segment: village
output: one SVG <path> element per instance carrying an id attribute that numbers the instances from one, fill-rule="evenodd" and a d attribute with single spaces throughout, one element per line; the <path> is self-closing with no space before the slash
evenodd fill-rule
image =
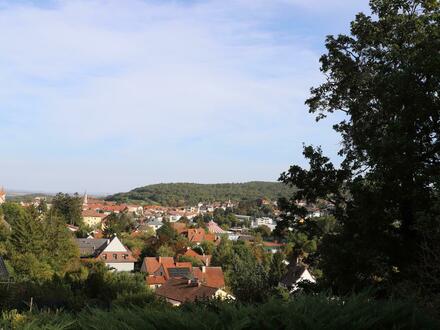
<path id="1" fill-rule="evenodd" d="M 286 252 L 287 244 L 273 239 L 272 234 L 281 218 L 276 202 L 263 199 L 256 201 L 257 205 L 272 209 L 271 216 L 257 217 L 245 214 L 235 214 L 238 204 L 231 201 L 210 203 L 198 203 L 198 205 L 178 208 L 155 205 L 125 204 L 96 198 L 85 194 L 77 199 L 82 201 L 81 210 L 82 225 L 67 223 L 66 227 L 73 235 L 83 262 L 95 261 L 104 263 L 110 271 L 138 273 L 145 274 L 145 283 L 154 293 L 174 306 L 178 306 L 182 303 L 208 299 L 236 299 L 225 278 L 224 265 L 218 262 L 212 265 L 213 251 L 223 242 L 240 242 L 269 256 L 279 253 Z M 279 286 L 292 293 L 298 289 L 298 284 L 305 281 L 315 284 L 315 278 L 306 265 L 299 258 L 295 260 L 281 260 L 287 270 L 279 280 Z M 22 207 L 39 207 L 43 202 L 50 210 L 51 204 L 43 197 L 35 197 L 32 202 L 20 202 Z M 310 205 L 307 218 L 319 217 L 329 211 Z M 0 195 L 0 204 L 6 203 L 6 192 L 1 188 Z M 111 231 L 112 226 L 118 226 L 124 223 L 119 231 Z M 230 221 L 219 225 L 215 220 L 221 221 L 226 218 Z M 304 201 L 297 204 L 304 206 Z M 171 244 L 171 239 L 177 243 Z"/>

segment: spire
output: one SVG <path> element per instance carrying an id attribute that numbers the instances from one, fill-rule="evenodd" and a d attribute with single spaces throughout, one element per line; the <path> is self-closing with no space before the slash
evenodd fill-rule
<path id="1" fill-rule="evenodd" d="M 83 199 L 83 205 L 85 205 L 85 207 L 88 203 L 88 198 L 87 191 L 85 191 Z"/>

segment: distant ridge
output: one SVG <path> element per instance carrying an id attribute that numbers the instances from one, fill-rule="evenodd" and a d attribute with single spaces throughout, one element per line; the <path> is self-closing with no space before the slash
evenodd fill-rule
<path id="1" fill-rule="evenodd" d="M 266 198 L 272 200 L 276 200 L 281 197 L 286 197 L 292 194 L 293 189 L 279 182 L 272 182 L 252 181 L 254 182 L 240 183 L 202 184 L 192 183 L 165 183 L 149 185 L 137 188 L 125 193 L 118 193 L 107 197 L 106 200 L 110 200 L 120 202 L 141 202 L 149 204 L 158 204 L 168 206 L 195 205 L 200 202 L 227 201 L 227 200 L 236 201 L 244 199 L 251 199 Z"/>

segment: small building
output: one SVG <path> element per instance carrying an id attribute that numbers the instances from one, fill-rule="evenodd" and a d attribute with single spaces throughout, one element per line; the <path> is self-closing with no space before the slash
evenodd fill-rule
<path id="1" fill-rule="evenodd" d="M 0 188 L 0 205 L 6 202 L 6 193 L 3 188 L 4 187 Z"/>
<path id="2" fill-rule="evenodd" d="M 227 232 L 220 227 L 217 223 L 211 220 L 207 225 L 208 231 L 213 234 L 219 235 L 223 234 L 227 234 Z"/>
<path id="3" fill-rule="evenodd" d="M 206 286 L 197 281 L 195 281 L 188 279 L 179 279 L 171 279 L 167 281 L 160 287 L 156 289 L 155 294 L 160 297 L 164 298 L 166 301 L 174 306 L 179 306 L 183 303 L 187 302 L 191 302 L 207 300 L 227 295 L 223 290 L 211 287 Z"/>
<path id="4" fill-rule="evenodd" d="M 282 278 L 279 285 L 289 290 L 290 294 L 294 292 L 299 288 L 298 284 L 302 282 L 307 281 L 311 283 L 316 283 L 316 279 L 314 277 L 309 271 L 307 265 L 300 262 L 290 263 L 285 274 Z"/>
<path id="5" fill-rule="evenodd" d="M 100 213 L 94 210 L 83 210 L 82 213 L 83 220 L 84 224 L 92 228 L 96 228 L 100 226 L 102 222 L 102 221 L 107 215 L 103 213 Z"/>
<path id="6" fill-rule="evenodd" d="M 110 268 L 116 271 L 133 271 L 136 260 L 129 249 L 122 244 L 118 237 L 115 236 L 111 239 L 98 239 L 92 238 L 80 239 L 76 239 L 80 252 L 81 259 L 93 259 L 102 261 Z"/>
<path id="7" fill-rule="evenodd" d="M 154 232 L 163 226 L 163 222 L 157 219 L 153 219 L 147 222 L 146 222 L 144 226 L 150 228 L 154 230 Z"/>
<path id="8" fill-rule="evenodd" d="M 146 281 L 148 286 L 153 289 L 158 288 L 171 278 L 187 278 L 191 277 L 192 269 L 192 264 L 189 262 L 175 262 L 173 257 L 145 257 L 142 264 L 140 271 L 146 273 L 147 273 Z"/>
<path id="9" fill-rule="evenodd" d="M 188 229 L 187 234 L 188 239 L 191 243 L 195 243 L 199 244 L 204 241 L 209 241 L 214 243 L 219 242 L 219 238 L 214 234 L 210 233 L 206 233 L 206 231 L 202 228 L 195 228 L 193 229 Z"/>
<path id="10" fill-rule="evenodd" d="M 202 262 L 204 266 L 209 266 L 212 256 L 203 254 L 201 255 L 192 249 L 191 248 L 187 248 L 185 252 L 180 255 L 196 259 Z"/>

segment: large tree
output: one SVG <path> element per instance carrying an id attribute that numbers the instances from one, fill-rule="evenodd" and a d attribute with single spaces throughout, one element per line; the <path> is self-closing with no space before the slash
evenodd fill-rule
<path id="1" fill-rule="evenodd" d="M 51 212 L 57 215 L 62 217 L 67 223 L 78 226 L 82 225 L 82 208 L 83 200 L 78 194 L 70 195 L 66 193 L 59 193 L 52 199 L 52 205 Z"/>
<path id="2" fill-rule="evenodd" d="M 283 182 L 296 186 L 299 190 L 290 201 L 284 201 L 285 219 L 277 232 L 283 233 L 287 227 L 302 227 L 298 220 L 305 210 L 293 204 L 295 199 L 305 199 L 313 203 L 321 197 L 334 205 L 334 214 L 338 222 L 338 229 L 325 237 L 321 248 L 322 266 L 325 277 L 333 288 L 344 291 L 376 284 L 388 288 L 391 284 L 411 279 L 419 258 L 420 244 L 428 227 L 439 227 L 434 220 L 440 180 L 440 6 L 438 0 L 370 0 L 372 15 L 358 14 L 351 24 L 351 35 L 328 36 L 326 42 L 327 53 L 321 57 L 321 69 L 327 81 L 311 91 L 312 95 L 306 103 L 319 120 L 334 112 L 341 112 L 344 119 L 333 126 L 343 137 L 339 154 L 343 159 L 340 167 L 335 167 L 319 148 L 305 147 L 304 154 L 311 164 L 307 170 L 294 165 L 280 177 Z"/>

